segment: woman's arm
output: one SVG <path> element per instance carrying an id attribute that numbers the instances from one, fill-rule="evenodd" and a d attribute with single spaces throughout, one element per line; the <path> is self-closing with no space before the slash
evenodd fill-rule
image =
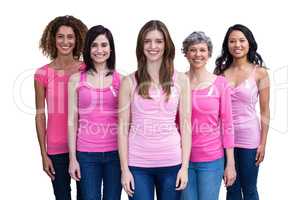
<path id="1" fill-rule="evenodd" d="M 224 183 L 226 187 L 231 186 L 234 182 L 236 178 L 235 162 L 234 157 L 234 136 L 233 125 L 232 112 L 231 95 L 231 91 L 228 83 L 225 79 L 224 82 L 223 88 L 221 93 L 220 104 L 220 110 L 221 130 L 223 147 L 225 148 L 226 164 L 224 174 Z"/>
<path id="2" fill-rule="evenodd" d="M 78 85 L 80 77 L 80 73 L 76 73 L 70 77 L 68 85 L 68 136 L 69 156 L 69 172 L 71 176 L 74 180 L 79 181 L 81 177 L 79 164 L 76 157 L 76 141 L 77 131 L 78 121 L 77 94 L 76 89 Z"/>
<path id="3" fill-rule="evenodd" d="M 54 176 L 55 172 L 51 159 L 48 157 L 46 149 L 46 126 L 45 105 L 45 90 L 46 92 L 45 86 L 40 83 L 39 81 L 35 80 L 34 83 L 35 91 L 35 95 L 36 113 L 35 118 L 36 130 L 40 148 L 40 150 L 42 158 L 43 165 L 43 169 L 52 180 L 54 180 Z"/>
<path id="4" fill-rule="evenodd" d="M 264 68 L 258 68 L 257 71 L 258 79 L 259 99 L 260 109 L 261 123 L 260 121 L 261 127 L 261 133 L 260 144 L 257 150 L 256 161 L 256 165 L 258 165 L 264 160 L 265 150 L 267 140 L 267 136 L 269 128 L 270 114 L 269 102 L 270 90 L 270 83 L 268 73 L 266 69 Z"/>
<path id="5" fill-rule="evenodd" d="M 132 196 L 134 192 L 134 180 L 128 166 L 128 137 L 130 113 L 131 88 L 131 80 L 130 76 L 127 76 L 122 79 L 121 85 L 119 93 L 119 100 L 118 113 L 119 111 L 118 120 L 118 147 L 120 159 L 122 175 L 122 184 L 124 188 L 124 189 L 129 196 Z"/>
<path id="6" fill-rule="evenodd" d="M 178 172 L 176 184 L 176 190 L 182 190 L 186 187 L 188 180 L 188 170 L 191 148 L 191 92 L 189 80 L 187 76 L 181 73 L 174 72 L 178 74 L 178 82 L 180 89 L 181 93 L 180 91 L 179 113 L 179 121 L 181 136 L 182 158 L 182 165 L 180 171 Z"/>

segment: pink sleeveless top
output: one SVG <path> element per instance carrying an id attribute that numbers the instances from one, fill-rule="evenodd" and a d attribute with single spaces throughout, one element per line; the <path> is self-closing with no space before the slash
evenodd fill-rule
<path id="1" fill-rule="evenodd" d="M 77 150 L 84 152 L 105 152 L 117 150 L 117 133 L 118 111 L 118 95 L 120 84 L 120 75 L 114 71 L 112 77 L 112 84 L 110 87 L 102 88 L 96 88 L 87 83 L 86 79 L 87 73 L 83 71 L 80 75 L 80 82 L 77 88 L 78 104 L 78 110 L 79 116 L 78 120 L 77 143 Z"/>
<path id="2" fill-rule="evenodd" d="M 134 77 L 134 90 L 132 94 L 131 107 L 131 124 L 129 132 L 128 151 L 128 158 L 129 166 L 144 167 L 159 167 L 174 166 L 181 163 L 181 139 L 175 123 L 175 119 L 179 103 L 179 90 L 173 85 L 171 88 L 171 93 L 168 101 L 165 100 L 166 97 L 161 88 L 149 88 L 149 94 L 152 99 L 145 99 L 139 95 L 136 88 L 136 81 Z M 174 72 L 173 79 L 173 84 L 175 81 L 176 71 Z"/>
<path id="3" fill-rule="evenodd" d="M 232 88 L 232 92 L 231 96 L 232 100 L 232 109 L 234 129 L 235 141 L 235 146 L 237 147 L 246 148 L 250 149 L 257 148 L 260 142 L 260 124 L 259 119 L 257 115 L 255 107 L 258 100 L 258 88 L 256 83 L 255 76 L 256 67 L 255 67 L 248 78 L 236 87 Z"/>
<path id="4" fill-rule="evenodd" d="M 47 104 L 47 115 L 46 136 L 47 154 L 52 155 L 59 154 L 68 152 L 68 145 L 67 132 L 68 100 L 68 84 L 69 78 L 71 74 L 63 73 L 65 74 L 56 73 L 58 72 L 47 64 L 37 69 L 34 75 L 34 79 L 45 88 L 45 96 Z M 83 63 L 80 66 L 79 71 L 84 70 L 85 66 Z"/>

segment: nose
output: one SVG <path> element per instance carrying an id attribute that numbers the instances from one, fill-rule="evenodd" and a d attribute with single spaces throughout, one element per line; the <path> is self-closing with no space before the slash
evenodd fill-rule
<path id="1" fill-rule="evenodd" d="M 238 47 L 240 46 L 240 42 L 238 41 L 234 43 L 236 44 L 233 46 Z"/>
<path id="2" fill-rule="evenodd" d="M 68 39 L 65 37 L 63 37 L 62 43 L 64 44 L 62 45 L 67 45 L 68 43 Z"/>
<path id="3" fill-rule="evenodd" d="M 201 52 L 198 48 L 196 51 L 196 56 L 200 56 L 201 54 Z"/>

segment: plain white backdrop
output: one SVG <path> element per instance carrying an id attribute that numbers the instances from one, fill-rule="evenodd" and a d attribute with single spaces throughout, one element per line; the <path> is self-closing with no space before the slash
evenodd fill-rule
<path id="1" fill-rule="evenodd" d="M 215 59 L 220 53 L 222 41 L 228 27 L 237 23 L 241 23 L 249 27 L 253 32 L 258 44 L 258 51 L 263 57 L 269 70 L 271 81 L 271 121 L 265 160 L 260 169 L 258 184 L 259 193 L 262 200 L 290 200 L 299 199 L 299 182 L 300 178 L 299 149 L 300 138 L 299 133 L 299 88 L 299 35 L 299 11 L 294 1 L 261 1 L 257 0 L 247 1 L 203 1 L 199 0 L 171 1 L 144 0 L 136 1 L 84 1 L 51 0 L 47 1 L 9 1 L 1 3 L 0 14 L 1 29 L 0 46 L 1 63 L 0 84 L 1 93 L 0 116 L 1 121 L 0 132 L 0 184 L 0 199 L 11 200 L 19 199 L 44 200 L 54 199 L 50 180 L 43 171 L 39 149 L 35 131 L 34 116 L 34 103 L 33 74 L 35 69 L 50 61 L 41 54 L 38 46 L 42 31 L 50 20 L 57 16 L 69 14 L 79 18 L 89 27 L 100 24 L 104 25 L 112 31 L 115 40 L 117 59 L 117 69 L 125 75 L 136 70 L 135 48 L 138 31 L 148 21 L 152 19 L 159 19 L 167 25 L 176 47 L 175 67 L 179 72 L 188 70 L 188 64 L 181 52 L 181 45 L 184 38 L 193 31 L 198 30 L 204 31 L 212 39 L 214 46 L 213 55 L 207 67 L 212 71 Z M 219 196 L 221 200 L 225 200 L 225 189 L 223 185 Z M 123 192 L 122 199 L 128 199 Z"/>

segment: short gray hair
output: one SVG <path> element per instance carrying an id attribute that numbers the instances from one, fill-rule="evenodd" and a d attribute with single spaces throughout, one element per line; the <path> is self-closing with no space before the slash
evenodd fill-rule
<path id="1" fill-rule="evenodd" d="M 208 47 L 209 55 L 211 58 L 213 47 L 212 42 L 210 38 L 211 37 L 206 36 L 204 32 L 200 31 L 196 31 L 187 36 L 183 42 L 182 52 L 185 54 L 187 53 L 189 47 L 192 45 L 200 43 L 206 43 Z"/>

